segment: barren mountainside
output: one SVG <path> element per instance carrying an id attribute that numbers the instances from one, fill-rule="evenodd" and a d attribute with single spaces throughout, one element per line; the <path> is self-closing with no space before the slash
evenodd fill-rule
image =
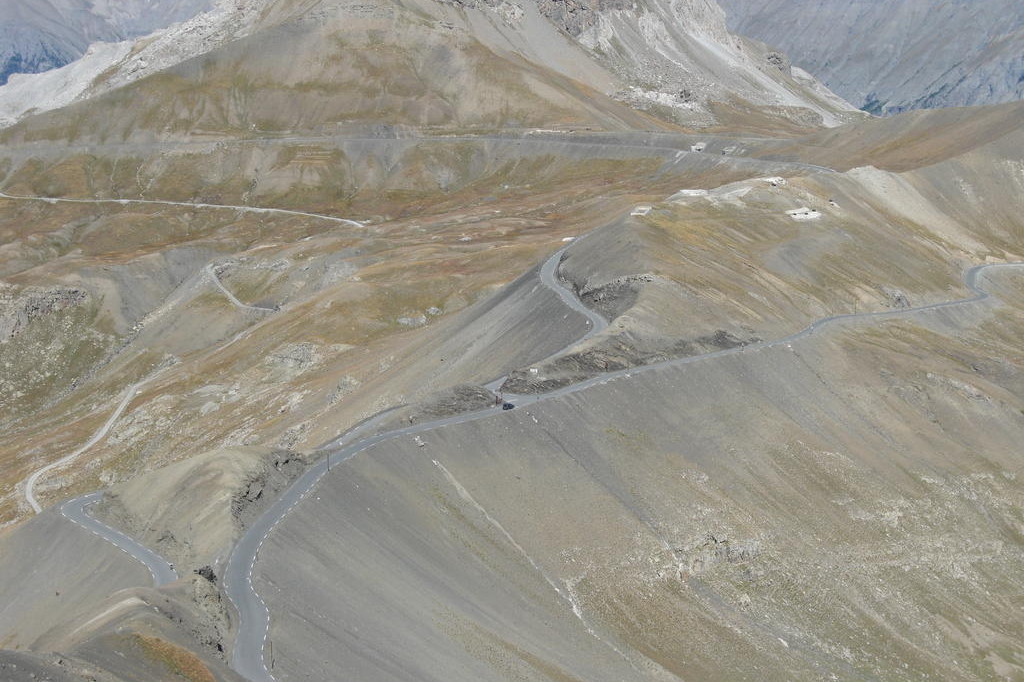
<path id="1" fill-rule="evenodd" d="M 82 60 L 0 86 L 0 629 L 0 681 L 380 682 L 1015 681 L 1024 677 L 1024 454 L 1024 102 L 870 117 L 833 95 L 776 48 L 729 32 L 723 9 L 707 0 L 219 0 L 211 10 L 137 40 L 95 47 Z M 92 4 L 107 17 L 131 4 Z"/>
<path id="2" fill-rule="evenodd" d="M 889 2 L 866 0 L 721 0 L 731 30 L 784 50 L 795 63 L 823 81 L 830 89 L 862 109 L 878 114 L 890 114 L 912 109 L 990 104 L 1024 99 L 1024 5 L 1014 0 L 944 0 L 937 2 L 918 0 L 896 0 Z"/>
<path id="3" fill-rule="evenodd" d="M 477 44 L 473 58 L 508 59 L 517 71 L 527 64 L 573 80 L 589 88 L 668 121 L 706 128 L 736 120 L 797 130 L 820 125 L 833 126 L 856 117 L 857 112 L 803 72 L 791 69 L 784 55 L 727 33 L 721 8 L 708 0 L 654 0 L 630 6 L 526 0 L 522 2 L 420 2 L 414 7 L 384 0 L 356 3 L 327 0 L 307 3 L 223 0 L 213 10 L 129 46 L 94 51 L 75 64 L 0 89 L 0 123 L 86 99 L 166 71 L 193 72 L 202 62 L 223 70 L 227 60 L 207 55 L 231 53 L 237 84 L 268 81 L 267 86 L 302 84 L 310 89 L 300 94 L 310 101 L 308 119 L 331 117 L 336 105 L 323 99 L 346 88 L 349 76 L 366 68 L 366 60 L 351 48 L 381 38 L 387 49 L 373 57 L 375 68 L 422 69 L 415 79 L 428 79 L 449 73 L 452 65 L 424 59 L 424 49 L 464 51 L 463 45 Z M 437 112 L 422 117 L 384 116 L 384 121 L 435 125 L 444 114 Z M 163 78 L 158 87 L 166 98 L 178 92 Z M 354 118 L 351 113 L 338 115 L 341 120 Z M 304 37 L 320 35 L 314 43 Z"/>
<path id="4" fill-rule="evenodd" d="M 189 18 L 210 7 L 210 0 L 9 0 L 0 5 L 0 85 L 6 83 L 11 74 L 41 72 L 62 66 L 81 57 L 91 43 L 98 41 L 113 42 L 129 39 Z"/>

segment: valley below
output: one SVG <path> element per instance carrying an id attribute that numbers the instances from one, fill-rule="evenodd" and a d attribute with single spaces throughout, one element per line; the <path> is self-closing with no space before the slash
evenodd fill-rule
<path id="1" fill-rule="evenodd" d="M 224 681 L 731 680 L 1015 680 L 1023 676 L 1024 514 L 1024 106 L 1018 103 L 867 118 L 794 71 L 768 47 L 732 36 L 713 2 L 562 8 L 538 4 L 249 0 L 205 17 L 203 50 L 134 75 L 117 65 L 72 105 L 27 114 L 0 135 L 0 679 Z M 152 55 L 191 21 L 131 48 Z M 214 31 L 212 15 L 237 22 Z"/>

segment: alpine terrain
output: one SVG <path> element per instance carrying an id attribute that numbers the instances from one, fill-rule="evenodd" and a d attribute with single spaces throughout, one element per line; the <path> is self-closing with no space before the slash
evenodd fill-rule
<path id="1" fill-rule="evenodd" d="M 211 0 L 9 0 L 0 6 L 0 84 L 6 83 L 12 74 L 41 72 L 62 66 L 81 57 L 92 42 L 116 42 L 132 38 L 189 18 L 209 8 Z"/>
<path id="2" fill-rule="evenodd" d="M 867 0 L 722 0 L 731 30 L 782 49 L 798 64 L 856 106 L 876 114 L 893 114 L 911 109 L 993 104 L 1024 99 L 1024 4 L 1010 0 L 964 0 L 875 2 Z"/>
<path id="3" fill-rule="evenodd" d="M 15 75 L 0 96 L 0 680 L 382 681 L 577 680 L 1012 680 L 1024 678 L 1024 349 L 1024 103 L 922 111 L 875 119 L 832 92 L 774 47 L 728 31 L 725 11 L 711 0 L 643 0 L 636 3 L 539 0 L 220 0 L 207 4 L 90 3 L 86 9 L 145 36 L 91 46 L 82 58 L 44 73 Z M 47 11 L 53 30 L 81 35 L 89 21 Z"/>

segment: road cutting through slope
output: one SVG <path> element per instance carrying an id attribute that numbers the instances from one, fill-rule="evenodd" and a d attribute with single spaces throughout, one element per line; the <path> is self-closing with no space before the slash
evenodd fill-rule
<path id="1" fill-rule="evenodd" d="M 262 306 L 256 306 L 242 303 L 223 283 L 217 274 L 213 264 L 208 264 L 205 268 L 205 272 L 209 275 L 212 281 L 215 285 L 234 306 L 244 310 L 252 310 L 260 312 L 274 312 L 275 308 Z"/>
<path id="2" fill-rule="evenodd" d="M 129 536 L 97 520 L 88 514 L 88 508 L 102 499 L 103 491 L 97 491 L 65 502 L 60 507 L 60 512 L 64 517 L 109 542 L 144 565 L 150 571 L 155 587 L 161 587 L 178 579 L 178 575 L 172 564 L 155 552 Z"/>
<path id="3" fill-rule="evenodd" d="M 272 214 L 305 217 L 325 220 L 360 228 L 365 227 L 363 223 L 354 220 L 325 215 L 285 209 L 219 204 L 137 199 L 83 199 L 12 195 L 0 191 L 0 198 L 12 200 L 40 202 L 50 204 L 66 203 L 79 204 L 140 205 L 168 206 L 177 207 L 231 210 L 248 213 L 261 214 Z"/>
<path id="4" fill-rule="evenodd" d="M 344 446 L 340 445 L 378 422 L 379 415 L 331 443 L 338 449 L 314 465 L 290 486 L 273 505 L 251 524 L 233 549 L 224 572 L 224 589 L 239 614 L 239 623 L 231 663 L 234 670 L 254 682 L 268 682 L 274 680 L 265 663 L 264 649 L 269 632 L 270 613 L 266 605 L 253 586 L 252 575 L 259 551 L 269 534 L 327 473 L 329 465 L 343 462 L 370 447 L 386 440 L 413 435 L 443 426 L 463 423 L 501 412 L 501 408 L 496 406 L 481 412 L 471 412 L 422 423 L 370 436 Z M 603 317 L 587 308 L 557 278 L 557 268 L 567 249 L 567 245 L 549 257 L 540 270 L 542 283 L 556 292 L 565 303 L 585 317 L 590 328 L 583 339 L 589 338 L 608 325 Z"/>
<path id="5" fill-rule="evenodd" d="M 293 484 L 278 501 L 251 526 L 236 546 L 229 560 L 225 574 L 225 590 L 239 612 L 240 621 L 231 668 L 254 682 L 270 682 L 275 679 L 266 666 L 264 651 L 269 633 L 269 610 L 253 586 L 252 575 L 259 551 L 267 537 L 286 516 L 310 491 L 327 472 L 326 461 L 321 461 Z M 695 356 L 667 360 L 648 365 L 597 375 L 581 382 L 543 394 L 514 396 L 510 398 L 518 407 L 578 392 L 599 384 L 669 367 L 701 362 L 736 354 L 752 352 L 793 343 L 810 336 L 827 325 L 841 322 L 895 318 L 986 300 L 991 295 L 978 286 L 979 275 L 990 269 L 1021 267 L 1024 263 L 977 265 L 964 273 L 964 284 L 975 294 L 971 297 L 900 310 L 836 315 L 817 320 L 798 332 L 782 338 Z M 342 448 L 332 454 L 332 462 L 340 463 L 381 442 L 422 433 L 443 427 L 495 416 L 501 413 L 500 407 L 493 407 L 482 411 L 462 414 L 374 435 Z M 550 257 L 541 270 L 549 273 L 546 284 L 561 289 L 560 297 L 575 296 L 554 276 L 565 249 Z"/>
<path id="6" fill-rule="evenodd" d="M 330 458 L 321 460 L 293 483 L 275 503 L 249 527 L 232 550 L 224 575 L 224 588 L 239 614 L 239 626 L 231 663 L 233 669 L 254 682 L 267 682 L 275 679 L 265 664 L 265 647 L 269 636 L 270 616 L 266 604 L 255 590 L 252 576 L 259 552 L 267 537 L 297 504 L 302 501 L 328 471 L 328 464 L 340 463 L 375 445 L 388 440 L 418 434 L 443 427 L 491 417 L 501 413 L 500 407 L 493 407 L 482 411 L 463 414 L 394 430 L 350 442 L 356 435 L 377 422 L 376 418 L 330 443 Z M 798 342 L 830 324 L 851 321 L 895 318 L 982 301 L 991 295 L 977 284 L 982 274 L 990 269 L 1021 267 L 1024 263 L 1004 263 L 974 266 L 963 274 L 964 285 L 975 295 L 965 298 L 898 310 L 836 315 L 817 320 L 798 332 L 781 338 L 695 356 L 665 360 L 657 363 L 605 373 L 544 394 L 511 396 L 511 400 L 518 406 L 535 403 L 578 392 L 596 385 L 664 368 L 706 361 L 739 353 L 748 353 Z M 540 278 L 544 285 L 553 290 L 568 307 L 584 316 L 589 330 L 570 346 L 592 337 L 608 324 L 602 317 L 582 304 L 574 293 L 557 278 L 558 266 L 572 243 L 553 253 L 540 269 Z M 205 206 L 172 202 L 152 202 L 174 205 Z M 326 217 L 313 214 L 289 212 L 312 217 Z M 81 511 L 87 515 L 85 504 Z"/>
<path id="7" fill-rule="evenodd" d="M 131 400 L 138 392 L 142 385 L 153 379 L 155 375 L 131 385 L 125 392 L 123 397 L 105 423 L 92 436 L 86 443 L 68 455 L 56 461 L 37 470 L 26 479 L 25 486 L 25 496 L 26 500 L 35 513 L 41 512 L 42 508 L 35 496 L 35 487 L 41 477 L 53 470 L 68 465 L 106 436 L 114 424 L 127 407 Z"/>

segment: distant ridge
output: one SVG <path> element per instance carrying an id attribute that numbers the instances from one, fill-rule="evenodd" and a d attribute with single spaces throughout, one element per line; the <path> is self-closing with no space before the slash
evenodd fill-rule
<path id="1" fill-rule="evenodd" d="M 890 115 L 913 109 L 994 104 L 1024 99 L 1024 5 L 1016 0 L 917 2 L 898 0 L 891 2 L 851 2 L 839 0 L 722 0 L 730 30 L 784 50 L 793 60 L 846 100 L 875 115 Z"/>
<path id="2" fill-rule="evenodd" d="M 0 5 L 0 85 L 7 83 L 10 76 L 17 73 L 38 73 L 62 66 L 81 57 L 91 43 L 99 41 L 110 42 L 132 38 L 189 18 L 211 6 L 210 0 L 92 0 L 9 0 Z"/>

